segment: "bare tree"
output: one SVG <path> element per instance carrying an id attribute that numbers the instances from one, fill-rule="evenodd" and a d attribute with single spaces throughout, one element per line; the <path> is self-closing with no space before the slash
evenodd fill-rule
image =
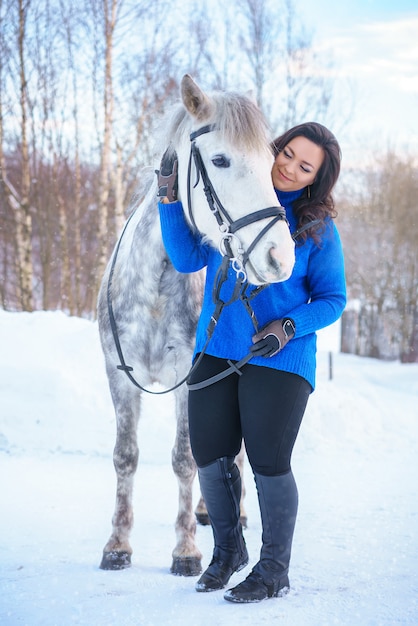
<path id="1" fill-rule="evenodd" d="M 241 26 L 240 31 L 238 48 L 241 52 L 239 65 L 247 75 L 252 76 L 256 98 L 275 132 L 281 132 L 290 127 L 307 119 L 322 119 L 328 112 L 332 94 L 333 82 L 325 71 L 324 60 L 320 59 L 313 46 L 312 35 L 307 32 L 301 19 L 297 17 L 293 0 L 282 0 L 279 8 L 276 0 L 235 0 L 234 6 L 238 9 L 238 21 Z"/>
<path id="2" fill-rule="evenodd" d="M 98 260 L 96 270 L 95 292 L 97 293 L 99 285 L 108 257 L 108 203 L 111 186 L 110 170 L 111 164 L 111 151 L 114 99 L 113 74 L 113 63 L 115 31 L 123 0 L 103 0 L 95 8 L 103 38 L 104 71 L 103 82 L 103 128 L 101 146 L 99 187 L 98 208 Z M 99 39 L 96 50 L 97 62 L 100 63 L 100 56 L 102 52 Z"/>
<path id="3" fill-rule="evenodd" d="M 345 205 L 340 212 L 341 228 L 345 249 L 349 298 L 357 301 L 356 314 L 350 313 L 352 320 L 357 326 L 355 346 L 346 344 L 344 349 L 361 355 L 382 358 L 399 358 L 404 361 L 418 361 L 417 345 L 418 341 L 417 327 L 418 311 L 418 255 L 416 243 L 418 239 L 418 208 L 416 200 L 418 192 L 418 171 L 412 159 L 402 159 L 390 150 L 384 157 L 376 158 L 376 163 L 365 172 L 361 195 L 350 205 Z M 358 181 L 362 173 L 356 172 Z M 347 328 L 347 332 L 351 333 L 353 329 Z"/>
<path id="4" fill-rule="evenodd" d="M 158 12 L 159 3 L 148 0 L 133 2 L 122 0 L 91 0 L 94 11 L 98 36 L 95 41 L 94 65 L 95 95 L 97 110 L 97 120 L 101 120 L 102 128 L 98 133 L 100 150 L 100 168 L 99 191 L 97 208 L 98 220 L 97 238 L 98 244 L 98 255 L 91 287 L 95 298 L 110 250 L 125 218 L 125 210 L 130 196 L 133 192 L 132 173 L 151 153 L 151 136 L 152 121 L 162 113 L 175 88 L 176 96 L 178 83 L 171 78 L 170 45 L 162 35 L 163 18 Z M 131 33 L 133 21 L 137 23 L 141 38 L 139 52 L 132 54 L 125 41 Z M 138 161 L 138 148 L 141 147 L 141 156 Z M 101 101 L 96 97 L 101 93 Z M 101 75 L 98 70 L 103 67 Z"/>
<path id="5" fill-rule="evenodd" d="M 252 71 L 255 88 L 255 97 L 260 107 L 268 114 L 271 108 L 265 96 L 266 79 L 266 75 L 271 69 L 272 63 L 275 56 L 275 46 L 277 45 L 273 37 L 268 36 L 272 34 L 271 21 L 272 16 L 268 8 L 268 3 L 263 0 L 238 0 L 237 5 L 244 19 L 245 27 L 239 37 L 239 44 L 241 49 L 247 57 L 248 63 Z"/>
<path id="6" fill-rule="evenodd" d="M 64 293 L 68 293 L 67 304 L 70 314 L 81 315 L 83 311 L 81 299 L 81 284 L 82 280 L 81 259 L 81 174 L 80 151 L 79 104 L 80 96 L 78 74 L 75 62 L 75 48 L 78 40 L 77 31 L 76 17 L 73 5 L 60 0 L 60 15 L 63 27 L 63 37 L 66 45 L 68 69 L 70 78 L 68 88 L 71 95 L 72 103 L 70 117 L 73 127 L 73 141 L 69 149 L 72 151 L 74 162 L 74 188 L 73 201 L 71 205 L 71 210 L 72 219 L 68 221 L 67 212 L 60 202 L 60 215 L 61 241 L 65 242 L 62 256 L 65 269 L 65 277 L 64 282 L 67 286 Z M 72 246 L 68 240 L 70 222 L 73 226 L 73 241 Z M 71 252 L 72 263 L 70 263 L 70 248 Z M 72 286 L 71 275 L 73 279 L 73 289 Z M 65 306 L 64 301 L 61 306 Z"/>
<path id="7" fill-rule="evenodd" d="M 2 16 L 2 26 L 5 26 L 5 16 L 8 21 L 7 33 L 10 41 L 5 41 L 5 30 L 2 36 L 2 53 L 8 51 L 8 59 L 10 66 L 14 65 L 18 79 L 15 84 L 19 93 L 16 111 L 19 121 L 18 127 L 21 171 L 18 185 L 14 184 L 11 180 L 5 154 L 5 135 L 3 110 L 4 102 L 4 92 L 7 83 L 4 76 L 5 70 L 4 59 L 1 63 L 2 71 L 0 82 L 0 161 L 2 189 L 8 206 L 14 218 L 15 228 L 16 264 L 18 280 L 18 292 L 17 297 L 22 310 L 31 311 L 33 306 L 32 291 L 33 268 L 32 259 L 32 222 L 30 202 L 30 186 L 31 182 L 30 173 L 28 129 L 28 103 L 27 80 L 26 39 L 27 16 L 30 6 L 30 1 L 17 0 L 19 2 L 1 5 L 1 9 L 6 11 Z M 13 48 L 17 53 L 13 55 Z"/>

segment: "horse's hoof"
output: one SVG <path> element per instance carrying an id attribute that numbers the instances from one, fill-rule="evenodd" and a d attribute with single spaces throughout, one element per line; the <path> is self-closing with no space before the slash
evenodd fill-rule
<path id="1" fill-rule="evenodd" d="M 125 551 L 112 551 L 108 552 L 104 552 L 100 566 L 100 569 L 107 570 L 120 570 L 125 569 L 131 567 L 131 554 Z"/>
<path id="2" fill-rule="evenodd" d="M 207 513 L 203 513 L 197 512 L 195 514 L 197 522 L 201 525 L 204 526 L 208 526 L 211 524 L 210 521 L 209 517 Z"/>
<path id="3" fill-rule="evenodd" d="M 201 559 L 197 557 L 174 557 L 170 571 L 173 575 L 181 576 L 197 576 L 202 572 Z"/>

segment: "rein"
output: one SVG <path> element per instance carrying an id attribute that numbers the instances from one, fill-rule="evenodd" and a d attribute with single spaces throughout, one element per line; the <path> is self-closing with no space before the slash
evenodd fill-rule
<path id="1" fill-rule="evenodd" d="M 223 258 L 215 278 L 212 294 L 215 309 L 206 331 L 207 338 L 202 350 L 186 376 L 173 387 L 160 391 L 152 391 L 142 386 L 133 375 L 133 367 L 126 364 L 121 346 L 112 304 L 112 286 L 114 271 L 121 243 L 129 223 L 135 212 L 133 212 L 126 222 L 115 249 L 109 273 L 107 288 L 107 304 L 109 321 L 120 364 L 116 366 L 118 370 L 123 371 L 134 386 L 143 391 L 153 395 L 161 395 L 171 392 L 187 382 L 202 360 L 224 307 L 240 299 L 251 318 L 256 332 L 258 332 L 258 325 L 254 310 L 251 305 L 251 300 L 269 285 L 264 284 L 255 288 L 250 295 L 245 294 L 248 287 L 245 266 L 253 249 L 268 230 L 279 220 L 287 220 L 284 207 L 270 207 L 256 211 L 234 221 L 220 201 L 213 187 L 195 141 L 200 135 L 216 130 L 216 125 L 207 125 L 190 134 L 191 146 L 188 168 L 187 196 L 189 217 L 192 224 L 197 230 L 192 210 L 191 195 L 191 167 L 193 159 L 196 167 L 197 177 L 194 187 L 202 180 L 205 194 L 209 207 L 216 219 L 222 236 L 219 245 L 219 250 Z M 239 244 L 239 257 L 234 256 L 231 246 L 232 237 L 239 241 L 235 233 L 242 228 L 267 217 L 274 217 L 260 232 L 245 252 Z M 238 362 L 228 361 L 229 368 L 214 376 L 198 383 L 188 385 L 189 390 L 201 389 L 222 379 L 234 372 L 242 375 L 241 368 L 253 357 L 250 352 Z M 228 301 L 222 301 L 221 290 L 228 277 L 228 268 L 230 263 L 236 275 L 233 293 Z M 300 234 L 322 221 L 318 219 L 310 222 L 299 229 L 291 236 L 295 240 Z"/>

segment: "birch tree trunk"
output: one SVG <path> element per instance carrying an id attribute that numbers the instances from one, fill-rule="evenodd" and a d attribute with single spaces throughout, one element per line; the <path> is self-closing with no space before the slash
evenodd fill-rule
<path id="1" fill-rule="evenodd" d="M 104 123 L 100 168 L 98 210 L 98 260 L 95 272 L 96 279 L 95 292 L 99 290 L 100 284 L 108 259 L 108 226 L 109 222 L 108 205 L 111 183 L 110 169 L 111 165 L 111 147 L 114 98 L 113 89 L 112 63 L 113 59 L 113 39 L 116 25 L 118 0 L 110 0 L 110 7 L 108 0 L 103 1 L 104 18 L 105 50 L 105 65 L 103 99 Z"/>
<path id="2" fill-rule="evenodd" d="M 14 197 L 16 232 L 16 244 L 17 250 L 20 299 L 22 310 L 27 311 L 33 311 L 32 281 L 33 277 L 32 252 L 32 222 L 30 210 L 30 169 L 27 130 L 28 119 L 27 114 L 27 84 L 25 70 L 25 37 L 26 15 L 29 4 L 19 0 L 19 29 L 18 42 L 20 85 L 20 120 L 22 163 L 20 198 Z M 9 201 L 13 198 L 11 192 L 8 197 Z"/>
<path id="3" fill-rule="evenodd" d="M 115 171 L 113 177 L 113 183 L 115 198 L 115 221 L 116 235 L 119 236 L 125 220 L 124 208 L 125 192 L 125 187 L 123 179 L 124 173 L 122 148 L 118 143 L 116 147 L 117 153 L 117 159 Z"/>

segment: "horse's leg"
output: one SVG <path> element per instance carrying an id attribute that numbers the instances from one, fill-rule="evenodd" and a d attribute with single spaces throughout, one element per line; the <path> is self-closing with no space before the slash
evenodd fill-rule
<path id="1" fill-rule="evenodd" d="M 205 502 L 202 495 L 201 495 L 198 503 L 195 509 L 195 514 L 197 522 L 201 525 L 205 526 L 210 525 L 209 515 L 208 514 Z"/>
<path id="2" fill-rule="evenodd" d="M 240 505 L 240 520 L 243 528 L 247 528 L 247 516 L 244 505 L 244 501 L 246 493 L 243 471 L 244 470 L 245 450 L 244 444 L 243 443 L 240 452 L 236 458 L 236 463 L 239 469 L 241 475 L 242 487 Z M 207 510 L 203 497 L 201 496 L 195 511 L 195 515 L 198 523 L 202 525 L 210 525 L 210 522 Z"/>
<path id="3" fill-rule="evenodd" d="M 187 389 L 184 385 L 175 391 L 177 428 L 175 444 L 172 453 L 172 465 L 179 484 L 179 506 L 176 524 L 177 543 L 172 553 L 173 559 L 171 569 L 172 574 L 186 576 L 195 576 L 201 573 L 202 569 L 201 564 L 202 555 L 195 544 L 196 521 L 193 511 L 193 484 L 196 473 L 196 466 L 192 456 L 189 437 L 187 405 Z"/>
<path id="4" fill-rule="evenodd" d="M 137 468 L 138 460 L 137 429 L 140 399 L 139 395 L 131 400 L 127 400 L 131 394 L 127 393 L 125 397 L 122 391 L 118 393 L 119 398 L 124 397 L 123 407 L 121 401 L 118 407 L 114 397 L 114 401 L 117 420 L 117 434 L 113 457 L 117 478 L 116 503 L 112 523 L 113 531 L 104 549 L 100 568 L 106 570 L 118 570 L 130 567 L 132 551 L 129 541 L 129 537 L 133 524 L 133 515 L 132 500 L 134 477 Z"/>

